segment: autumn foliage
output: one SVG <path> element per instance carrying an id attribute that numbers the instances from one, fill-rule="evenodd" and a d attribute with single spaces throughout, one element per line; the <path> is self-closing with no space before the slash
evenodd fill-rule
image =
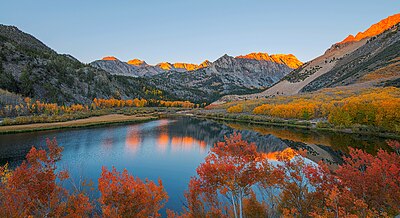
<path id="1" fill-rule="evenodd" d="M 191 108 L 195 107 L 195 104 L 188 101 L 168 101 L 160 100 L 162 101 L 158 101 L 157 104 L 162 107 L 176 107 Z"/>
<path id="2" fill-rule="evenodd" d="M 13 105 L 6 105 L 1 109 L 2 113 L 6 116 L 12 116 L 33 115 L 37 115 L 41 114 L 50 115 L 55 115 L 67 113 L 81 112 L 85 111 L 89 111 L 90 107 L 80 104 L 73 104 L 69 106 L 59 105 L 55 103 L 46 103 L 39 101 L 33 101 L 30 97 L 26 97 L 23 102 Z"/>
<path id="3" fill-rule="evenodd" d="M 274 158 L 270 160 L 268 155 L 257 151 L 256 145 L 243 140 L 240 134 L 234 134 L 215 144 L 203 163 L 197 169 L 197 176 L 192 178 L 185 196 L 186 201 L 182 214 L 177 214 L 172 211 L 167 211 L 168 217 L 332 217 L 391 217 L 400 213 L 400 143 L 396 141 L 387 141 L 392 151 L 379 150 L 375 156 L 361 150 L 351 149 L 349 154 L 344 157 L 344 163 L 335 170 L 323 162 L 313 163 L 307 159 L 307 152 L 288 149 L 274 154 Z M 161 182 L 144 181 L 129 174 L 127 170 L 119 172 L 113 167 L 111 171 L 104 167 L 98 181 L 99 199 L 90 199 L 84 190 L 66 190 L 62 184 L 70 178 L 67 171 L 57 169 L 56 163 L 61 157 L 62 148 L 54 141 L 47 140 L 48 150 L 41 150 L 33 147 L 22 164 L 13 170 L 9 170 L 7 165 L 0 168 L 0 217 L 160 217 L 160 210 L 165 206 L 168 196 Z"/>
<path id="4" fill-rule="evenodd" d="M 351 190 L 351 196 L 365 203 L 371 209 L 379 213 L 399 214 L 400 210 L 400 156 L 395 153 L 389 153 L 380 149 L 375 157 L 360 150 L 351 149 L 350 156 L 345 158 L 345 163 L 336 171 L 338 178 L 342 181 L 342 185 L 350 190 Z"/>
<path id="5" fill-rule="evenodd" d="M 57 180 L 61 182 L 69 178 L 67 171 L 60 171 L 56 174 L 56 161 L 60 159 L 62 148 L 58 146 L 56 142 L 47 140 L 48 152 L 44 150 L 39 150 L 33 147 L 28 154 L 25 161 L 13 171 L 9 171 L 6 166 L 0 169 L 0 175 L 2 175 L 0 186 L 0 202 L 1 206 L 0 217 L 27 217 L 31 216 L 38 217 L 63 217 L 61 216 L 77 217 L 88 216 L 93 207 L 88 197 L 83 193 L 70 194 Z"/>
<path id="6" fill-rule="evenodd" d="M 241 104 L 237 104 L 239 105 L 232 106 L 227 109 L 227 112 L 230 113 L 239 113 L 243 112 L 243 105 Z"/>
<path id="7" fill-rule="evenodd" d="M 92 106 L 92 108 L 108 108 L 127 107 L 143 107 L 147 105 L 147 100 L 143 99 L 136 99 L 138 98 L 133 99 L 123 100 L 111 98 L 111 99 L 100 99 L 95 98 L 93 101 Z"/>
<path id="8" fill-rule="evenodd" d="M 26 160 L 19 166 L 13 170 L 9 170 L 7 165 L 0 167 L 0 217 L 100 217 L 159 217 L 160 215 L 158 211 L 163 207 L 168 197 L 160 180 L 158 185 L 150 181 L 143 182 L 139 178 L 135 178 L 125 170 L 121 173 L 117 172 L 115 168 L 110 172 L 104 167 L 99 180 L 99 190 L 101 195 L 98 201 L 101 207 L 101 214 L 95 209 L 96 199 L 89 199 L 88 195 L 82 190 L 68 190 L 63 187 L 63 182 L 69 180 L 69 175 L 67 171 L 57 169 L 56 163 L 61 157 L 62 147 L 59 147 L 55 140 L 47 140 L 48 151 L 37 149 L 34 146 L 27 155 Z"/>
<path id="9" fill-rule="evenodd" d="M 263 158 L 268 156 L 257 152 L 254 145 L 242 140 L 240 135 L 234 135 L 217 144 L 211 150 L 205 162 L 197 168 L 198 175 L 190 180 L 189 189 L 185 195 L 187 202 L 183 213 L 178 216 L 170 211 L 170 216 L 185 217 L 322 217 L 368 217 L 391 216 L 400 213 L 400 156 L 395 152 L 379 151 L 376 157 L 359 150 L 351 150 L 349 156 L 344 159 L 345 163 L 333 171 L 323 162 L 317 164 L 306 160 L 306 151 L 296 151 L 288 149 L 275 156 L 277 160 L 270 161 Z M 389 142 L 395 150 L 399 146 L 398 142 Z"/>
<path id="10" fill-rule="evenodd" d="M 302 100 L 297 100 L 287 104 L 278 104 L 274 105 L 268 104 L 264 104 L 260 106 L 255 108 L 253 111 L 254 114 L 263 114 L 277 117 L 288 118 L 309 119 L 319 116 L 315 113 L 317 113 L 318 107 L 316 103 Z"/>
<path id="11" fill-rule="evenodd" d="M 197 105 L 188 101 L 176 101 L 156 100 L 152 99 L 148 100 L 135 98 L 136 99 L 118 99 L 112 98 L 110 99 L 94 98 L 91 104 L 87 105 L 82 104 L 60 105 L 56 103 L 47 103 L 36 100 L 36 101 L 28 97 L 27 97 L 22 100 L 16 101 L 12 104 L 7 104 L 0 108 L 0 116 L 11 117 L 17 116 L 38 115 L 57 115 L 73 113 L 78 112 L 86 112 L 93 111 L 99 109 L 119 108 L 130 107 L 144 107 L 148 106 L 157 107 L 176 107 L 189 108 L 200 107 L 199 103 Z M 203 107 L 206 104 L 202 104 Z"/>
<path id="12" fill-rule="evenodd" d="M 163 208 L 168 198 L 167 194 L 164 189 L 161 180 L 159 180 L 158 185 L 151 181 L 146 180 L 145 182 L 130 175 L 126 169 L 120 174 L 113 166 L 112 171 L 108 171 L 107 168 L 103 167 L 101 176 L 98 181 L 98 186 L 101 196 L 99 200 L 104 217 L 160 217 L 159 210 Z"/>
<path id="13" fill-rule="evenodd" d="M 303 119 L 307 120 L 317 118 L 323 118 L 333 125 L 341 127 L 350 127 L 354 125 L 362 125 L 375 126 L 385 130 L 394 131 L 400 131 L 400 89 L 392 87 L 371 90 L 353 94 L 348 94 L 342 91 L 333 92 L 328 90 L 311 96 L 301 97 L 279 97 L 269 103 L 263 104 L 254 108 L 252 112 L 258 115 L 266 115 L 275 117 L 286 118 Z"/>
<path id="14" fill-rule="evenodd" d="M 194 184 L 197 184 L 197 188 L 201 190 L 216 207 L 211 210 L 212 211 L 218 207 L 222 211 L 227 209 L 223 209 L 225 205 L 213 202 L 218 202 L 218 197 L 217 193 L 224 196 L 229 200 L 231 207 L 226 211 L 226 215 L 233 215 L 235 217 L 243 217 L 243 200 L 251 196 L 252 192 L 252 186 L 260 181 L 260 176 L 263 171 L 263 167 L 260 154 L 256 150 L 255 144 L 249 144 L 245 141 L 242 140 L 240 135 L 235 134 L 230 137 L 226 137 L 224 142 L 218 142 L 211 150 L 204 163 L 200 165 L 197 169 L 198 178 L 194 178 Z"/>

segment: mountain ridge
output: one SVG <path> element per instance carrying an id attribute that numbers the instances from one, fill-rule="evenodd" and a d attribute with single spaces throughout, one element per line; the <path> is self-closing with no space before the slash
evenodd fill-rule
<path id="1" fill-rule="evenodd" d="M 320 56 L 304 64 L 291 72 L 269 88 L 260 93 L 245 95 L 226 95 L 213 104 L 220 104 L 226 102 L 238 100 L 270 97 L 280 95 L 293 95 L 304 92 L 316 91 L 320 89 L 339 86 L 379 86 L 383 84 L 397 84 L 391 81 L 397 81 L 400 76 L 400 71 L 394 69 L 400 69 L 400 31 L 400 22 L 388 27 L 387 26 L 393 23 L 393 16 L 389 16 L 389 20 L 385 19 L 373 25 L 364 32 L 368 33 L 371 28 L 375 30 L 377 26 L 384 27 L 384 31 L 378 35 L 368 36 L 359 40 L 348 41 L 344 43 L 335 43 Z M 398 19 L 397 13 L 394 19 Z"/>
<path id="2" fill-rule="evenodd" d="M 383 19 L 377 23 L 376 23 L 372 25 L 366 30 L 362 32 L 357 33 L 356 36 L 351 35 L 351 34 L 342 41 L 337 44 L 341 44 L 349 42 L 359 41 L 363 39 L 372 37 L 380 34 L 400 22 L 400 13 L 399 13 L 386 17 L 388 18 Z"/>
<path id="3" fill-rule="evenodd" d="M 0 29 L 0 82 L 0 88 L 28 97 L 46 102 L 56 102 L 60 104 L 89 103 L 95 98 L 138 98 L 172 100 L 187 100 L 197 103 L 210 103 L 227 94 L 247 94 L 261 91 L 293 70 L 284 64 L 246 59 L 239 59 L 226 55 L 212 62 L 206 60 L 201 64 L 202 68 L 191 71 L 182 70 L 162 71 L 158 68 L 137 60 L 133 61 L 139 66 L 120 61 L 114 55 L 90 64 L 85 64 L 68 54 L 59 54 L 34 37 L 16 28 L 2 25 Z M 113 69 L 111 73 L 94 64 L 108 64 Z M 127 69 L 133 72 L 125 73 Z"/>
<path id="4" fill-rule="evenodd" d="M 90 66 L 79 61 L 71 55 L 59 54 L 31 35 L 24 32 L 13 26 L 0 25 L 0 88 L 26 97 L 30 97 L 45 102 L 50 102 L 69 105 L 75 103 L 90 104 L 94 98 L 147 98 L 180 99 L 176 96 L 172 96 L 164 90 L 161 97 L 155 94 L 157 90 L 144 79 L 112 75 L 105 71 Z M 5 102 L 0 102 L 1 106 Z"/>
<path id="5" fill-rule="evenodd" d="M 205 96 L 212 100 L 216 100 L 223 95 L 235 94 L 256 93 L 261 91 L 270 86 L 292 71 L 293 69 L 284 64 L 267 61 L 260 61 L 252 59 L 236 58 L 226 54 L 213 62 L 207 67 L 188 72 L 178 72 L 172 71 L 152 76 L 151 78 L 155 85 L 159 85 L 162 89 L 179 96 L 187 96 L 193 99 L 201 100 Z"/>
<path id="6" fill-rule="evenodd" d="M 268 53 L 263 53 L 259 52 L 257 53 L 250 53 L 246 55 L 235 56 L 237 57 L 235 58 L 252 59 L 258 60 L 271 61 L 277 63 L 282 63 L 288 66 L 293 69 L 296 69 L 302 65 L 303 63 L 297 59 L 297 57 L 292 54 L 276 54 L 268 55 Z"/>
<path id="7" fill-rule="evenodd" d="M 107 71 L 113 74 L 120 75 L 137 77 L 148 76 L 153 76 L 157 74 L 171 71 L 182 72 L 186 72 L 198 70 L 203 68 L 210 67 L 213 62 L 206 60 L 199 64 L 186 63 L 182 62 L 177 62 L 173 63 L 167 62 L 162 62 L 155 65 L 148 65 L 145 61 L 137 59 L 133 59 L 126 62 L 122 61 L 117 58 L 113 56 L 107 56 L 99 60 L 94 61 L 90 63 L 93 66 Z M 234 57 L 240 59 L 249 59 L 259 61 L 273 62 L 279 64 L 285 65 L 290 68 L 295 69 L 299 67 L 303 64 L 297 57 L 292 54 L 275 54 L 269 55 L 266 53 L 250 53 L 246 55 L 242 55 Z M 147 73 L 146 70 L 152 71 Z M 107 61 L 111 61 L 110 63 L 106 63 Z M 112 65 L 120 65 L 120 67 Z M 225 55 L 220 57 L 224 57 Z"/>

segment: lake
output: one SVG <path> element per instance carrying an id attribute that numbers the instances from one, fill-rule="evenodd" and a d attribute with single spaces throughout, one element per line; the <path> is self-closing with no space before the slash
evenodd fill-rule
<path id="1" fill-rule="evenodd" d="M 47 138 L 56 138 L 59 145 L 64 147 L 62 160 L 58 163 L 58 167 L 68 169 L 74 182 L 78 183 L 84 179 L 96 182 L 101 172 L 102 165 L 110 168 L 114 166 L 121 171 L 125 168 L 132 174 L 143 179 L 147 178 L 154 181 L 161 179 L 169 196 L 169 200 L 166 207 L 177 211 L 182 210 L 183 194 L 191 177 L 196 175 L 196 169 L 203 161 L 211 146 L 218 141 L 223 140 L 224 136 L 236 132 L 240 132 L 245 140 L 256 143 L 258 150 L 267 153 L 278 152 L 288 148 L 305 149 L 309 152 L 308 159 L 316 162 L 323 159 L 334 165 L 341 162 L 341 156 L 348 151 L 349 147 L 361 148 L 371 153 L 375 153 L 379 147 L 386 147 L 384 138 L 341 133 L 321 132 L 289 128 L 233 123 L 228 123 L 187 117 L 156 120 L 139 124 L 109 126 L 81 129 L 74 129 L 0 135 L 0 164 L 9 163 L 13 168 L 21 163 L 32 146 L 43 147 Z"/>

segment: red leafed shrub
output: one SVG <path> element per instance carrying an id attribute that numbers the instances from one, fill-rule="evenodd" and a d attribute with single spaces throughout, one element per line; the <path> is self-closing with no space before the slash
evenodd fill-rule
<path id="1" fill-rule="evenodd" d="M 69 194 L 67 190 L 57 183 L 57 180 L 63 181 L 69 177 L 66 171 L 55 173 L 56 167 L 56 163 L 61 157 L 62 148 L 58 146 L 56 141 L 47 140 L 48 152 L 33 147 L 27 155 L 27 160 L 14 170 L 9 172 L 7 166 L 0 168 L 0 174 L 2 178 L 0 185 L 0 202 L 1 208 L 0 213 L 0 217 L 26 217 L 30 216 L 39 217 L 63 217 L 61 216 L 78 217 L 86 216 L 92 211 L 93 207 L 87 196 L 82 193 L 73 194 Z"/>
<path id="2" fill-rule="evenodd" d="M 146 180 L 145 182 L 130 175 L 126 169 L 120 174 L 113 166 L 112 171 L 109 171 L 103 166 L 101 176 L 98 180 L 98 186 L 101 196 L 99 200 L 104 217 L 160 217 L 159 210 L 164 207 L 164 206 L 168 198 L 160 179 L 158 185 L 151 181 Z"/>

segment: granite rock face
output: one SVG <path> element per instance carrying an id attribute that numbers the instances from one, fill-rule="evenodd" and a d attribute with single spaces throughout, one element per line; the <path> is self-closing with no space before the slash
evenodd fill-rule
<path id="1" fill-rule="evenodd" d="M 186 72 L 169 71 L 163 74 L 156 75 L 151 77 L 153 84 L 178 96 L 185 96 L 189 99 L 194 99 L 201 102 L 203 98 L 209 100 L 216 100 L 223 95 L 238 94 L 246 94 L 259 92 L 272 85 L 293 70 L 293 69 L 284 64 L 271 61 L 240 58 L 224 55 L 206 67 L 197 70 Z"/>
<path id="2" fill-rule="evenodd" d="M 119 75 L 135 77 L 146 77 L 150 83 L 159 88 L 175 95 L 184 98 L 202 102 L 207 102 L 228 94 L 246 94 L 258 92 L 270 86 L 298 67 L 302 64 L 293 54 L 285 55 L 281 54 L 275 55 L 269 55 L 265 53 L 252 53 L 244 56 L 233 57 L 226 54 L 213 62 L 207 60 L 200 64 L 176 63 L 172 64 L 167 62 L 160 63 L 154 66 L 150 65 L 143 61 L 135 60 L 134 63 L 126 63 L 114 58 L 110 59 L 94 61 L 90 65 L 103 70 L 115 75 Z"/>

